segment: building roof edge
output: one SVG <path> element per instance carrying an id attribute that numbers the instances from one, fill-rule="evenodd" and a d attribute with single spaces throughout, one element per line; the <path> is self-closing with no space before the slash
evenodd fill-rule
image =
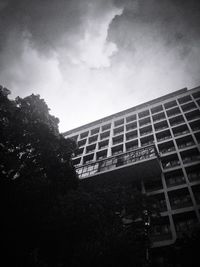
<path id="1" fill-rule="evenodd" d="M 72 129 L 62 133 L 65 136 L 69 135 L 75 132 L 77 132 L 89 127 L 95 126 L 95 124 L 101 123 L 123 115 L 137 110 L 147 106 L 150 105 L 154 104 L 162 100 L 162 101 L 174 96 L 184 93 L 191 90 L 199 88 L 199 86 L 189 90 L 188 91 L 187 87 L 180 89 L 165 95 L 159 97 L 143 103 L 127 109 L 121 111 L 108 116 L 102 118 L 89 123 L 83 125 Z"/>

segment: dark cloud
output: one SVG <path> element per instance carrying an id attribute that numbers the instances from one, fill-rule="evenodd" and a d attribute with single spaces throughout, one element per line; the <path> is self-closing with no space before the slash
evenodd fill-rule
<path id="1" fill-rule="evenodd" d="M 78 109 L 73 113 L 72 124 L 78 119 L 83 124 L 86 117 L 89 121 L 94 119 L 97 113 L 100 117 L 148 100 L 185 86 L 191 87 L 196 86 L 200 83 L 200 0 L 194 0 L 0 0 L 0 83 L 14 91 L 14 95 L 26 95 L 33 92 L 41 94 L 55 111 L 55 115 L 61 118 L 61 122 L 67 120 L 65 113 L 70 113 L 73 109 L 73 103 L 77 103 Z"/>
<path id="2" fill-rule="evenodd" d="M 18 33 L 18 38 L 23 37 L 29 38 L 33 46 L 45 53 L 49 50 L 56 50 L 58 46 L 63 46 L 68 47 L 71 43 L 71 39 L 76 42 L 76 36 L 83 37 L 87 19 L 91 19 L 90 15 L 91 11 L 93 18 L 97 18 L 107 11 L 109 3 L 124 8 L 123 16 L 117 16 L 112 24 L 109 38 L 117 42 L 120 47 L 127 49 L 133 45 L 130 39 L 130 34 L 136 38 L 140 37 L 143 33 L 145 36 L 147 30 L 165 40 L 165 44 L 169 46 L 181 45 L 190 43 L 200 37 L 200 1 L 196 0 L 142 0 L 138 1 L 128 0 L 118 0 L 112 1 L 98 0 L 94 1 L 88 0 L 33 0 L 0 0 L 0 45 L 1 51 L 4 47 L 7 39 L 13 31 Z M 183 56 L 189 49 L 182 48 L 184 51 Z M 138 37 L 138 28 L 140 32 Z"/>
<path id="3" fill-rule="evenodd" d="M 122 1 L 118 0 L 117 3 L 125 6 L 122 16 L 116 17 L 113 22 L 110 37 L 122 48 L 128 49 L 128 47 L 133 48 L 134 42 L 137 38 L 144 39 L 146 34 L 150 35 L 154 38 L 164 41 L 163 45 L 170 47 L 177 46 L 182 46 L 184 50 L 179 52 L 184 55 L 190 51 L 189 46 L 193 46 L 196 41 L 200 38 L 200 1 L 196 0 L 150 0 L 134 1 L 128 0 Z M 130 8 L 131 4 L 133 8 Z"/>
<path id="4" fill-rule="evenodd" d="M 24 33 L 29 33 L 28 37 L 32 44 L 43 51 L 50 49 L 57 49 L 57 46 L 67 46 L 70 42 L 72 36 L 83 36 L 85 27 L 88 19 L 94 18 L 98 20 L 98 17 L 105 13 L 112 1 L 100 0 L 41 0 L 1 0 L 0 11 L 0 33 L 1 31 L 0 47 L 2 48 L 9 33 L 14 30 L 18 32 L 19 35 L 24 35 Z M 65 36 L 64 41 L 66 43 L 63 43 L 63 35 Z"/>
<path id="5" fill-rule="evenodd" d="M 44 0 L 43 1 L 37 0 L 11 0 L 6 2 L 5 6 L 0 11 L 0 30 L 2 38 L 1 39 L 1 47 L 4 45 L 9 33 L 13 31 L 17 31 L 19 35 L 24 35 L 24 33 L 28 33 L 31 41 L 33 45 L 40 49 L 55 49 L 61 39 L 63 34 L 68 34 L 70 39 L 70 35 L 75 31 L 81 35 L 82 19 L 87 9 L 87 3 L 83 4 L 84 1 L 76 1 L 70 0 L 66 1 Z"/>

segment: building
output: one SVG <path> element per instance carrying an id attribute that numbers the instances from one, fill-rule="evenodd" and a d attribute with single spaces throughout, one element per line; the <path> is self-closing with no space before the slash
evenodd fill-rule
<path id="1" fill-rule="evenodd" d="M 152 233 L 151 237 L 155 247 L 166 246 L 174 243 L 179 236 L 184 232 L 189 232 L 200 220 L 200 104 L 200 87 L 189 90 L 185 88 L 137 106 L 90 123 L 64 133 L 64 136 L 74 138 L 77 142 L 79 147 L 73 161 L 80 179 L 86 181 L 97 179 L 106 180 L 112 179 L 115 180 L 120 179 L 125 181 L 132 180 L 139 184 L 142 191 L 158 200 L 158 207 L 162 216 L 162 220 L 157 224 L 153 225 Z"/>

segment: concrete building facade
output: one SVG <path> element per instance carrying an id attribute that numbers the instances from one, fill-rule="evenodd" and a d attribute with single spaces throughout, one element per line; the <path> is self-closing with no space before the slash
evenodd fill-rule
<path id="1" fill-rule="evenodd" d="M 173 244 L 182 233 L 189 232 L 194 226 L 200 222 L 200 87 L 189 90 L 185 88 L 134 107 L 90 123 L 64 133 L 64 136 L 72 138 L 78 142 L 78 149 L 73 161 L 80 180 L 93 179 L 117 179 L 132 180 L 139 184 L 142 192 L 157 199 L 157 207 L 161 214 L 161 219 L 159 223 L 152 226 L 152 232 L 151 236 L 154 246 L 164 246 Z"/>

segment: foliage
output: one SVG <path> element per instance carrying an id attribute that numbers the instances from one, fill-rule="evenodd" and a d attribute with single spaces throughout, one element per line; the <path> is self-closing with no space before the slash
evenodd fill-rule
<path id="1" fill-rule="evenodd" d="M 177 239 L 175 244 L 173 248 L 174 250 L 174 260 L 178 267 L 179 266 L 184 267 L 191 266 L 195 267 L 199 266 L 199 253 L 200 233 L 200 224 L 198 223 L 195 227 L 186 233 L 186 232 L 182 234 L 182 236 Z"/>
<path id="2" fill-rule="evenodd" d="M 64 138 L 58 131 L 58 119 L 49 114 L 48 105 L 37 95 L 33 95 L 23 98 L 18 97 L 14 101 L 8 98 L 10 91 L 0 86 L 0 155 L 1 159 L 0 168 L 1 177 L 0 181 L 2 221 L 2 228 L 4 232 L 3 241 L 5 249 L 4 256 L 8 264 L 12 266 L 53 266 L 80 266 L 84 265 L 91 266 L 141 266 L 144 260 L 145 244 L 146 240 L 144 235 L 143 214 L 144 209 L 150 210 L 151 205 L 141 193 L 134 191 L 131 185 L 123 185 L 119 183 L 100 186 L 96 182 L 92 188 L 83 185 L 79 185 L 74 168 L 71 163 L 71 157 L 77 145 L 71 140 Z"/>
<path id="3" fill-rule="evenodd" d="M 47 236 L 53 228 L 52 219 L 54 206 L 60 197 L 78 186 L 78 180 L 74 168 L 71 163 L 71 156 L 76 146 L 72 140 L 66 139 L 58 132 L 58 124 L 59 120 L 50 114 L 48 107 L 44 101 L 39 95 L 33 95 L 23 98 L 17 97 L 14 101 L 8 98 L 10 92 L 7 88 L 0 87 L 0 159 L 1 157 L 0 170 L 1 175 L 0 184 L 0 192 L 2 208 L 2 228 L 4 231 L 5 254 L 9 260 L 16 262 L 22 261 L 32 249 L 40 247 L 40 243 L 44 241 Z M 12 251 L 13 259 L 7 255 Z"/>
<path id="4" fill-rule="evenodd" d="M 59 120 L 53 116 L 49 114 L 49 110 L 43 99 L 40 99 L 39 95 L 32 95 L 22 99 L 18 97 L 13 101 L 9 100 L 8 97 L 9 91 L 1 86 L 0 91 L 0 145 L 1 149 L 0 151 L 1 161 L 0 170 L 3 181 L 10 182 L 16 179 L 20 186 L 25 186 L 27 191 L 31 183 L 31 192 L 33 187 L 37 187 L 37 190 L 44 185 L 49 184 L 56 190 L 63 190 L 77 185 L 77 180 L 72 166 L 70 160 L 75 144 L 70 140 L 65 140 L 58 130 L 58 124 Z"/>

